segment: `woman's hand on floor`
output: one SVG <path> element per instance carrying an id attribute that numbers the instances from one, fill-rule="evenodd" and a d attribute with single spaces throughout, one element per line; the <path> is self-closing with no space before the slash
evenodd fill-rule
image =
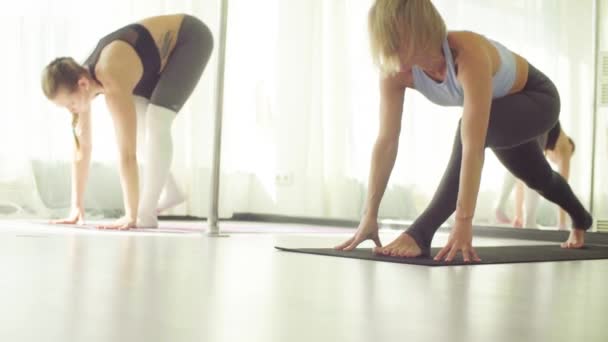
<path id="1" fill-rule="evenodd" d="M 369 217 L 365 216 L 361 221 L 354 236 L 342 244 L 335 247 L 336 250 L 349 251 L 355 249 L 358 245 L 367 240 L 371 240 L 375 243 L 376 247 L 382 247 L 378 232 L 379 230 L 377 218 L 373 217 Z"/>
<path id="2" fill-rule="evenodd" d="M 462 252 L 464 262 L 480 262 L 481 260 L 472 245 L 472 219 L 465 219 L 463 220 L 457 219 L 455 224 L 450 234 L 448 242 L 442 250 L 435 256 L 434 260 L 439 261 L 445 260 L 447 262 L 452 262 L 458 253 L 458 252 Z"/>
<path id="3" fill-rule="evenodd" d="M 82 209 L 77 208 L 73 208 L 70 214 L 67 218 L 56 220 L 51 221 L 51 224 L 64 225 L 69 225 L 84 224 L 84 210 Z"/>

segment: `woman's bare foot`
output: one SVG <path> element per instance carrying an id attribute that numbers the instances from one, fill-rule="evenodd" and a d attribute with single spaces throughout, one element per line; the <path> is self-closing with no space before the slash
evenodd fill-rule
<path id="1" fill-rule="evenodd" d="M 584 242 L 585 230 L 579 229 L 572 229 L 570 233 L 570 235 L 567 241 L 561 244 L 562 249 L 563 248 L 570 249 L 579 249 L 584 247 Z"/>
<path id="2" fill-rule="evenodd" d="M 397 257 L 410 258 L 418 257 L 422 254 L 422 250 L 411 236 L 406 233 L 404 233 L 396 239 L 385 247 L 377 247 L 373 250 L 375 254 Z"/>
<path id="3" fill-rule="evenodd" d="M 495 212 L 496 221 L 501 224 L 510 224 L 511 222 L 509 218 L 504 212 L 504 211 L 500 209 L 496 209 Z"/>
<path id="4" fill-rule="evenodd" d="M 519 217 L 515 217 L 512 224 L 514 228 L 523 228 L 523 220 Z"/>

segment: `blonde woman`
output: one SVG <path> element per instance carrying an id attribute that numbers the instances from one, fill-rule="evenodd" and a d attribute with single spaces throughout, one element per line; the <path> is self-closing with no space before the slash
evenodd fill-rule
<path id="1" fill-rule="evenodd" d="M 96 48 L 82 66 L 69 57 L 57 58 L 44 69 L 42 80 L 42 88 L 47 97 L 58 105 L 69 110 L 73 116 L 74 135 L 77 148 L 73 164 L 72 211 L 69 218 L 58 222 L 67 223 L 76 223 L 83 220 L 84 214 L 83 196 L 89 167 L 91 151 L 91 101 L 98 95 L 103 94 L 113 120 L 120 158 L 120 171 L 125 211 L 125 216 L 114 223 L 100 227 L 109 229 L 154 228 L 158 226 L 157 213 L 162 189 L 166 186 L 169 191 L 161 202 L 161 208 L 172 205 L 181 200 L 174 181 L 169 175 L 172 153 L 171 125 L 174 119 L 195 88 L 209 59 L 213 46 L 213 39 L 210 31 L 205 24 L 193 16 L 180 14 L 146 18 L 138 22 L 121 28 L 102 38 Z M 145 131 L 144 148 L 144 168 L 141 195 L 139 189 L 137 157 L 137 128 Z M 137 114 L 139 108 L 140 121 Z"/>
<path id="2" fill-rule="evenodd" d="M 524 59 L 501 44 L 476 33 L 448 31 L 439 13 L 430 0 L 376 0 L 369 13 L 369 27 L 373 57 L 383 72 L 380 81 L 381 102 L 380 107 L 380 129 L 373 152 L 366 211 L 354 236 L 336 248 L 350 251 L 369 238 L 376 244 L 375 253 L 407 258 L 430 255 L 431 242 L 436 230 L 455 212 L 455 222 L 447 243 L 436 256 L 435 260 L 452 261 L 460 252 L 466 262 L 480 260 L 472 244 L 472 224 L 479 190 L 485 147 L 490 148 L 509 171 L 543 196 L 563 208 L 572 218 L 573 226 L 568 240 L 561 246 L 565 248 L 581 248 L 584 244 L 584 234 L 592 225 L 592 217 L 575 196 L 566 181 L 550 167 L 536 138 L 548 132 L 558 121 L 560 106 L 559 94 L 552 81 Z M 459 106 L 463 108 L 462 117 L 456 132 L 452 153 L 442 180 L 429 206 L 407 230 L 393 242 L 383 248 L 379 239 L 377 218 L 379 205 L 389 179 L 397 154 L 405 92 L 407 88 L 415 89 L 434 103 L 444 106 Z"/>

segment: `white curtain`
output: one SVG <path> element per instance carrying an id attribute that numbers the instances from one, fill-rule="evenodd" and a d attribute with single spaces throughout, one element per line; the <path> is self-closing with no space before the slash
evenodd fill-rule
<path id="1" fill-rule="evenodd" d="M 231 0 L 229 14 L 220 211 L 224 218 L 235 212 L 247 212 L 312 217 L 357 219 L 364 205 L 371 152 L 378 126 L 378 78 L 369 56 L 366 16 L 372 1 L 332 0 Z M 51 58 L 61 55 L 72 55 L 84 58 L 99 36 L 138 18 L 162 13 L 189 12 L 201 17 L 217 33 L 217 1 L 129 1 L 107 0 L 92 13 L 89 1 L 54 0 L 29 11 L 9 14 L 1 24 L 6 32 L 16 32 L 7 39 L 14 52 L 2 55 L 6 81 L 2 83 L 4 111 L 0 112 L 0 163 L 0 201 L 24 202 L 22 193 L 1 190 L 19 188 L 38 194 L 40 185 L 33 182 L 32 160 L 40 160 L 49 164 L 70 159 L 69 116 L 48 103 L 39 90 L 39 72 Z M 571 185 L 587 204 L 589 197 L 593 71 L 592 38 L 592 1 L 546 0 L 505 1 L 497 0 L 434 0 L 451 30 L 474 30 L 501 42 L 523 55 L 553 79 L 562 94 L 562 124 L 578 143 L 574 166 Z M 410 90 L 406 96 L 404 119 L 399 155 L 380 213 L 385 218 L 412 219 L 426 206 L 442 174 L 450 152 L 459 111 L 434 106 Z M 212 59 L 200 85 L 174 126 L 175 152 L 173 170 L 189 198 L 189 203 L 172 213 L 202 216 L 207 215 L 209 169 L 211 157 L 214 71 L 216 60 Z M 96 107 L 94 159 L 103 167 L 94 178 L 89 193 L 93 207 L 117 204 L 108 193 L 119 194 L 114 161 L 116 156 L 109 118 L 101 101 Z M 488 220 L 504 170 L 488 152 L 478 208 L 478 221 Z M 64 192 L 65 184 L 45 187 L 47 201 L 50 193 Z M 101 204 L 100 196 L 111 197 Z M 103 176 L 113 170 L 112 177 Z"/>
<path id="2" fill-rule="evenodd" d="M 31 1 L 11 2 L 10 6 L 3 6 L 0 26 L 5 33 L 4 52 L 0 57 L 0 63 L 3 67 L 3 80 L 0 84 L 2 108 L 0 114 L 0 214 L 44 216 L 65 214 L 65 207 L 69 205 L 69 164 L 72 155 L 71 118 L 67 111 L 56 107 L 45 98 L 41 90 L 40 79 L 42 69 L 53 59 L 60 56 L 71 56 L 80 61 L 85 59 L 102 36 L 122 26 L 149 16 L 174 13 L 190 13 L 204 20 L 216 35 L 218 24 L 218 0 L 111 0 L 102 2 L 87 0 L 37 0 Z M 208 189 L 212 137 L 213 97 L 216 59 L 214 55 L 198 87 L 176 121 L 173 132 L 176 138 L 173 169 L 183 189 Z M 111 120 L 103 99 L 99 97 L 93 102 L 93 166 L 87 194 L 86 207 L 90 210 L 113 214 L 121 209 L 122 204 L 116 164 L 117 152 Z M 189 192 L 190 202 L 180 210 L 199 215 L 205 212 L 201 203 L 206 191 Z"/>
<path id="3" fill-rule="evenodd" d="M 260 0 L 255 2 L 232 1 L 230 22 L 227 97 L 224 172 L 247 175 L 250 179 L 231 191 L 224 189 L 222 203 L 233 210 L 289 215 L 357 219 L 364 203 L 371 151 L 378 126 L 378 98 L 377 75 L 369 59 L 366 18 L 371 1 L 326 0 L 292 1 Z M 544 0 L 509 1 L 493 0 L 434 1 L 451 29 L 477 31 L 501 42 L 522 55 L 552 78 L 560 90 L 562 99 L 562 122 L 565 129 L 577 142 L 577 151 L 572 170 L 572 186 L 585 203 L 589 202 L 593 70 L 592 1 Z M 450 152 L 460 110 L 436 107 L 411 90 L 406 96 L 403 128 L 398 159 L 381 210 L 382 217 L 411 219 L 427 205 L 442 174 Z M 483 177 L 477 219 L 482 222 L 491 219 L 492 206 L 505 170 L 489 151 Z"/>

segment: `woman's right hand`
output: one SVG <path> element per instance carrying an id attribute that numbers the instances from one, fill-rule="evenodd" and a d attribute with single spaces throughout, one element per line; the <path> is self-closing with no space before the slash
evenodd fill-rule
<path id="1" fill-rule="evenodd" d="M 52 224 L 65 224 L 69 225 L 82 224 L 84 223 L 84 210 L 82 209 L 77 208 L 73 208 L 70 214 L 67 218 L 58 220 L 51 221 Z"/>
<path id="2" fill-rule="evenodd" d="M 369 217 L 365 216 L 361 221 L 354 236 L 342 244 L 334 248 L 337 250 L 346 251 L 350 251 L 356 248 L 358 245 L 367 240 L 372 240 L 377 247 L 383 247 L 379 238 L 379 229 L 377 219 L 376 217 Z"/>

